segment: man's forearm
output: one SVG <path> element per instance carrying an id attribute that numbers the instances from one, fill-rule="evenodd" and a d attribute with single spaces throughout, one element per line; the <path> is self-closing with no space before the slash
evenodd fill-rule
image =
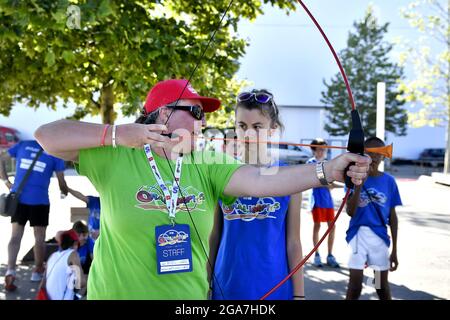
<path id="1" fill-rule="evenodd" d="M 277 170 L 277 173 L 269 172 L 262 174 L 264 169 L 248 165 L 240 168 L 234 173 L 224 190 L 225 195 L 235 196 L 239 197 L 244 196 L 262 197 L 271 196 L 284 196 L 302 192 L 308 189 L 322 186 L 319 177 L 322 174 L 319 172 L 321 164 L 308 164 L 294 166 L 274 167 L 264 170 Z M 334 181 L 344 181 L 344 175 L 348 176 L 355 185 L 360 185 L 366 177 L 370 162 L 370 158 L 350 153 L 345 153 L 323 164 L 323 174 L 328 184 Z"/>
<path id="2" fill-rule="evenodd" d="M 246 178 L 237 179 L 233 176 L 225 190 L 225 194 L 233 196 L 250 196 L 254 197 L 281 196 L 298 193 L 314 187 L 321 186 L 320 182 L 316 175 L 315 164 L 307 164 L 303 165 L 277 167 L 278 173 L 264 176 L 259 168 L 251 166 L 245 166 L 240 168 L 235 174 Z"/>
<path id="3" fill-rule="evenodd" d="M 67 160 L 73 160 L 66 157 L 72 153 L 76 155 L 79 150 L 83 149 L 92 148 L 100 146 L 102 136 L 105 125 L 67 120 L 60 120 L 42 126 L 35 132 L 35 136 L 38 141 L 48 153 Z M 111 144 L 111 130 L 109 127 L 105 141 L 105 145 Z"/>
<path id="4" fill-rule="evenodd" d="M 168 145 L 181 142 L 180 138 L 171 139 L 160 134 L 168 128 L 161 124 L 152 124 L 148 125 L 133 123 L 106 127 L 106 125 L 66 120 L 60 120 L 46 125 L 41 126 L 35 133 L 35 137 L 48 153 L 60 158 L 71 161 L 77 161 L 79 150 L 98 147 L 102 145 L 112 145 L 114 135 L 116 145 L 119 145 L 132 148 L 141 147 L 145 144 L 150 144 L 157 147 L 167 147 Z M 115 128 L 115 134 L 113 134 L 113 128 Z"/>

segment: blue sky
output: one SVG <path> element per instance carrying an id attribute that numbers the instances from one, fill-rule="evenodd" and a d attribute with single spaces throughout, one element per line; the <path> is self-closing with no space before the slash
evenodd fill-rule
<path id="1" fill-rule="evenodd" d="M 254 83 L 254 87 L 263 87 L 272 91 L 280 105 L 320 105 L 320 92 L 324 89 L 323 79 L 329 79 L 339 70 L 332 55 L 319 32 L 299 4 L 296 11 L 287 16 L 282 10 L 267 6 L 264 15 L 252 22 L 245 21 L 240 24 L 239 35 L 249 41 L 251 45 L 247 48 L 245 57 L 241 61 L 241 67 L 238 73 L 239 79 L 246 79 Z M 416 40 L 419 34 L 414 28 L 410 27 L 407 20 L 401 17 L 400 8 L 405 7 L 412 1 L 402 0 L 380 0 L 371 2 L 360 0 L 343 1 L 331 0 L 308 0 L 303 1 L 321 25 L 338 54 L 341 49 L 345 48 L 348 35 L 354 21 L 363 18 L 369 3 L 374 6 L 376 15 L 381 23 L 389 22 L 390 26 L 386 38 L 389 42 L 401 36 L 410 40 Z M 394 48 L 392 56 L 393 61 L 396 61 L 399 50 Z M 411 70 L 407 70 L 407 76 L 412 76 Z"/>

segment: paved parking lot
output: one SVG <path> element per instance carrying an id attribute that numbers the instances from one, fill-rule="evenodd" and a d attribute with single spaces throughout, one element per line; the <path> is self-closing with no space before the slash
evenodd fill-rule
<path id="1" fill-rule="evenodd" d="M 398 256 L 400 265 L 397 271 L 390 274 L 392 294 L 394 299 L 450 299 L 450 224 L 450 187 L 434 184 L 428 176 L 418 177 L 420 168 L 412 168 L 408 166 L 392 167 L 397 179 L 404 206 L 398 208 L 399 224 Z M 344 298 L 348 279 L 347 258 L 348 254 L 345 233 L 350 218 L 343 212 L 337 223 L 335 246 L 335 255 L 343 267 L 339 269 L 316 269 L 310 263 L 305 266 L 305 290 L 308 299 L 326 299 L 339 300 Z M 83 206 L 83 203 L 71 196 L 61 200 L 55 179 L 51 179 L 50 192 L 52 206 L 47 238 L 54 236 L 58 230 L 70 228 L 70 207 Z M 14 293 L 5 293 L 0 284 L 0 299 L 34 299 L 37 284 L 30 282 L 31 265 L 22 264 L 19 268 L 19 289 Z M 7 259 L 7 245 L 10 234 L 10 224 L 7 218 L 0 218 L 0 279 L 2 283 Z M 301 237 L 305 255 L 312 247 L 312 218 L 310 213 L 303 209 L 302 214 Z M 96 194 L 95 190 L 86 178 L 72 175 L 66 177 L 70 186 L 87 194 Z M 27 226 L 19 256 L 23 257 L 33 244 L 33 234 Z M 377 299 L 373 287 L 365 286 L 362 295 L 362 299 Z M 332 193 L 337 205 L 343 195 L 343 189 L 335 189 Z M 326 256 L 326 240 L 320 249 L 322 257 Z M 371 271 L 367 270 L 364 275 L 371 276 Z M 1 185 L 0 193 L 5 191 Z"/>

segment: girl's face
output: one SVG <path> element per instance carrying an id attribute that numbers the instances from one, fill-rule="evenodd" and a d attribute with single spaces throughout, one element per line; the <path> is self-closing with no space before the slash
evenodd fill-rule
<path id="1" fill-rule="evenodd" d="M 253 142 L 247 143 L 239 142 L 240 157 L 247 162 L 246 159 L 258 156 L 260 160 L 267 155 L 267 143 L 261 144 L 255 142 L 256 141 L 268 141 L 276 129 L 271 127 L 271 119 L 263 114 L 260 110 L 256 109 L 251 110 L 241 107 L 236 110 L 236 132 L 238 140 L 248 140 Z M 245 152 L 245 154 L 241 153 Z"/>

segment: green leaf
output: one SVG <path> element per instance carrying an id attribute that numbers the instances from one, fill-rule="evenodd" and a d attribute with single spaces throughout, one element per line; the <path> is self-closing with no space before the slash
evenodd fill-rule
<path id="1" fill-rule="evenodd" d="M 72 51 L 66 50 L 64 50 L 62 54 L 62 58 L 63 58 L 65 62 L 69 64 L 73 62 L 75 58 L 75 56 Z"/>
<path id="2" fill-rule="evenodd" d="M 99 18 L 103 18 L 108 16 L 114 14 L 114 11 L 111 6 L 109 0 L 103 0 L 99 6 L 97 15 Z"/>
<path id="3" fill-rule="evenodd" d="M 53 12 L 51 14 L 52 16 L 54 20 L 55 20 L 57 24 L 65 24 L 67 19 L 66 12 L 62 10 L 57 10 L 59 11 Z"/>
<path id="4" fill-rule="evenodd" d="M 53 51 L 51 50 L 49 50 L 46 55 L 45 57 L 45 61 L 48 67 L 50 67 L 54 65 L 55 63 L 55 55 Z"/>

